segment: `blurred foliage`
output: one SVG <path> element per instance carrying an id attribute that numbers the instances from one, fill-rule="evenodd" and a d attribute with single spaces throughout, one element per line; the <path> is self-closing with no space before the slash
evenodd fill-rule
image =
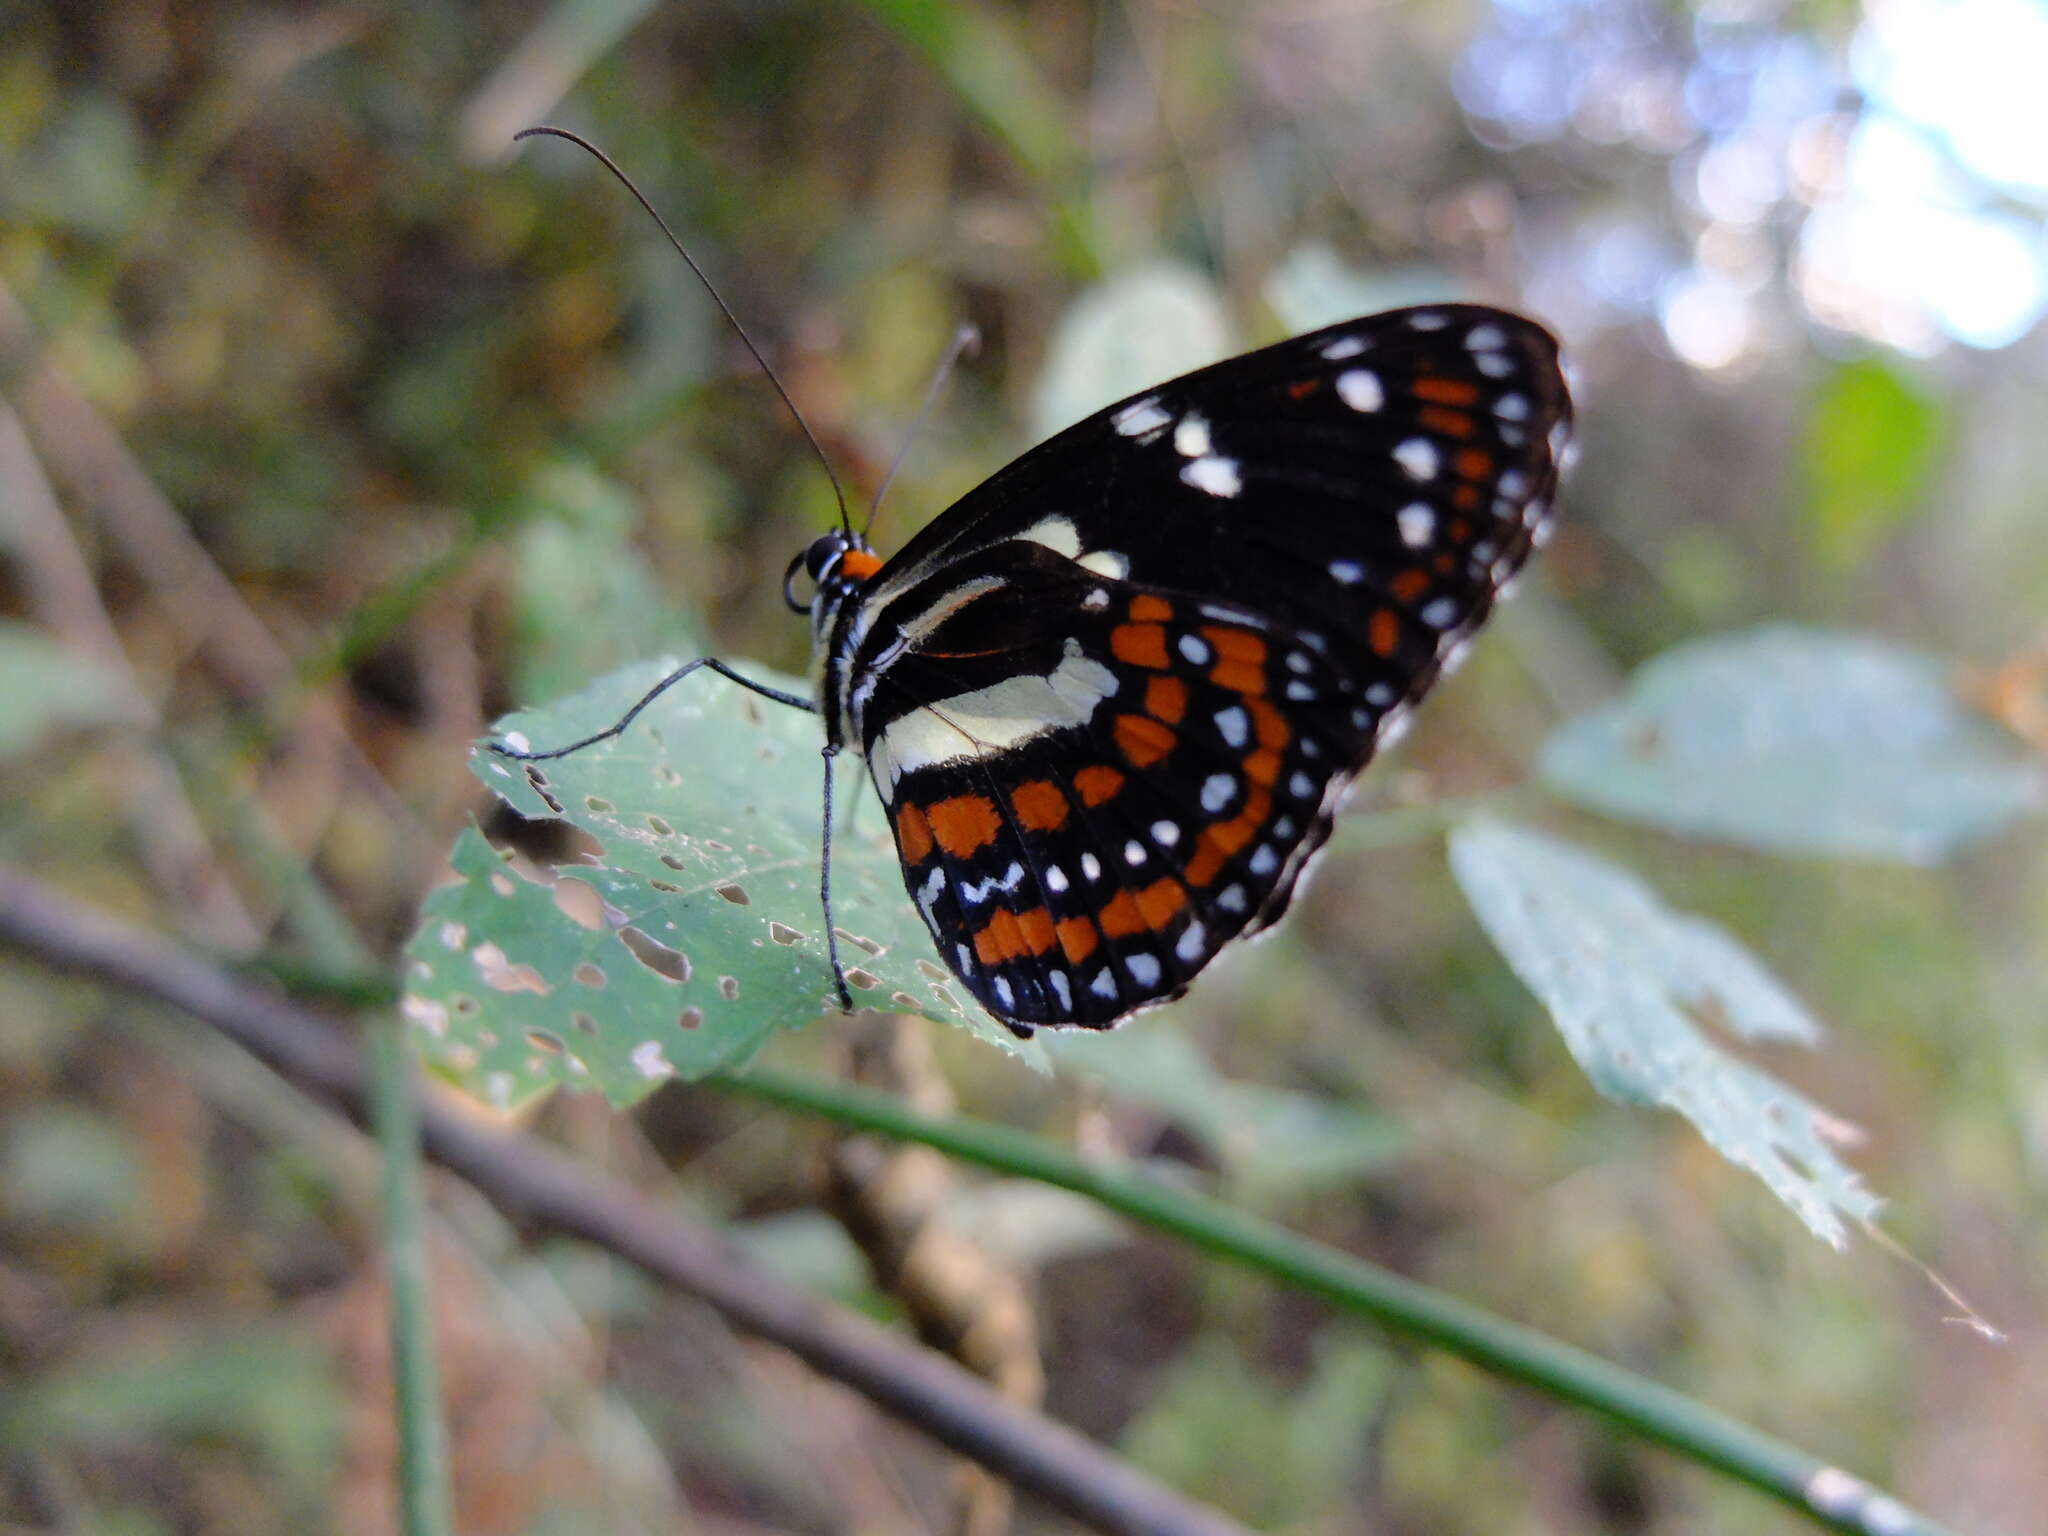
<path id="1" fill-rule="evenodd" d="M 1768 621 L 1850 629 L 1916 657 L 1918 684 L 2038 731 L 2048 571 L 2042 337 L 1966 352 L 1911 307 L 1848 296 L 1809 231 L 1842 194 L 1860 100 L 1842 88 L 1863 8 L 1616 1 L 1395 7 L 1014 3 L 652 6 L 623 0 L 385 9 L 96 3 L 0 6 L 0 389 L 30 451 L 0 454 L 6 616 L 41 635 L 0 663 L 12 748 L 0 856 L 214 951 L 305 961 L 328 920 L 393 956 L 470 820 L 554 863 L 582 846 L 489 810 L 463 763 L 487 718 L 696 643 L 798 671 L 807 638 L 780 603 L 783 564 L 833 513 L 809 451 L 660 237 L 602 172 L 562 143 L 507 150 L 512 130 L 552 118 L 594 136 L 673 221 L 786 377 L 859 503 L 873 489 L 956 323 L 987 338 L 916 447 L 877 532 L 885 549 L 1029 441 L 1048 354 L 1087 284 L 1172 265 L 1209 289 L 1232 345 L 1431 292 L 1526 302 L 1565 333 L 1577 366 L 1586 453 L 1531 586 L 1359 795 L 1374 819 L 1341 836 L 1288 923 L 1158 1020 L 1188 1076 L 1075 1088 L 962 1037 L 938 1050 L 966 1107 L 1169 1163 L 1303 1229 L 1596 1349 L 1877 1478 L 1966 1529 L 2029 1529 L 2048 1496 L 2048 1252 L 2042 1241 L 2048 889 L 2038 820 L 1921 869 L 1788 857 L 1555 818 L 1682 909 L 1727 927 L 1830 1027 L 1821 1051 L 1757 1059 L 1865 1131 L 1851 1162 L 1889 1200 L 1888 1227 L 2013 1336 L 2002 1349 L 1941 1323 L 1948 1305 L 1880 1257 L 1839 1261 L 1670 1119 L 1606 1109 L 1478 928 L 1443 865 L 1434 809 L 1522 781 L 1546 738 L 1672 646 Z M 34 1528 L 217 1532 L 391 1528 L 372 1180 L 356 1140 L 236 1055 L 10 960 L 0 967 L 1 1519 Z M 1011 1244 L 1038 1284 L 1053 1409 L 1238 1512 L 1303 1530 L 1776 1532 L 1791 1518 L 1459 1367 L 1384 1353 L 1303 1300 L 1216 1275 L 1163 1242 L 1083 1236 L 1048 1212 L 1045 1241 Z M 936 1529 L 946 1505 L 946 1461 L 602 1260 L 523 1251 L 514 1232 L 443 1190 L 435 1260 L 463 1530 Z M 672 1084 L 623 1124 L 588 1097 L 548 1105 L 535 1127 L 735 1229 L 812 1207 L 818 1131 Z M 777 1037 L 775 1058 L 826 1070 L 831 1024 Z"/>

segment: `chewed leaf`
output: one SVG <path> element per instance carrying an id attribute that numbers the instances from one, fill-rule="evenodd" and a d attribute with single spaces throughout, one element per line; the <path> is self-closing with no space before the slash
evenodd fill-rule
<path id="1" fill-rule="evenodd" d="M 1776 626 L 1680 647 L 1638 669 L 1620 700 L 1565 724 L 1544 746 L 1537 769 L 1547 786 L 1597 811 L 1689 834 L 1710 836 L 1770 851 L 1937 862 L 2048 800 L 2048 778 L 1956 697 L 1931 659 L 1861 636 Z"/>
<path id="2" fill-rule="evenodd" d="M 600 845 L 594 861 L 563 866 L 550 886 L 523 879 L 472 831 L 454 851 L 460 883 L 433 893 L 408 952 L 407 1005 L 430 1063 L 494 1103 L 515 1104 L 560 1083 L 600 1088 L 617 1103 L 632 1103 L 669 1075 L 691 1078 L 743 1064 L 772 1034 L 835 1012 L 819 898 L 822 734 L 816 717 L 756 697 L 705 671 L 663 694 L 621 738 L 531 767 L 479 748 L 471 762 L 480 779 L 527 816 L 568 820 Z M 1039 1060 L 980 1010 L 937 961 L 928 934 L 904 893 L 896 855 L 858 763 L 841 763 L 832 878 L 841 952 L 858 1006 L 924 1014 Z M 560 704 L 500 721 L 502 731 L 541 746 L 575 740 L 615 719 L 670 668 L 659 661 L 627 668 Z M 797 692 L 802 683 L 761 673 L 761 681 Z"/>
<path id="3" fill-rule="evenodd" d="M 1687 1117 L 1725 1158 L 1756 1173 L 1820 1237 L 1839 1248 L 1845 1239 L 1842 1218 L 1868 1219 L 1880 1205 L 1830 1147 L 1843 1125 L 1796 1092 L 1717 1046 L 1695 1022 L 1704 1013 L 1741 1038 L 1813 1043 L 1821 1034 L 1815 1021 L 1760 963 L 1727 934 L 1701 919 L 1672 911 L 1638 880 L 1585 852 L 1522 829 L 1483 820 L 1460 827 L 1451 838 L 1451 867 L 1481 923 L 1517 975 L 1545 1005 L 1574 1055 L 1601 1093 L 1620 1100 L 1663 1105 Z"/>

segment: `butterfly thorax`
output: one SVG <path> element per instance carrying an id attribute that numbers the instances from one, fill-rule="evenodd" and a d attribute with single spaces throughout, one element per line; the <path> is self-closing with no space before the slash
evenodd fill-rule
<path id="1" fill-rule="evenodd" d="M 785 574 L 784 601 L 795 611 L 809 614 L 812 634 L 812 678 L 814 694 L 827 725 L 829 740 L 835 745 L 851 744 L 858 751 L 860 742 L 845 713 L 844 648 L 836 640 L 844 631 L 840 620 L 866 584 L 880 571 L 883 563 L 860 533 L 839 527 L 817 538 L 791 562 Z M 801 571 L 815 584 L 808 603 L 799 600 L 794 587 Z"/>

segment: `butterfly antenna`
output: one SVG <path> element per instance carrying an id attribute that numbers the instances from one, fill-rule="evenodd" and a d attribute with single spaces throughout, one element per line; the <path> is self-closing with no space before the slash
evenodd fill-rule
<path id="1" fill-rule="evenodd" d="M 653 204 L 608 154 L 573 131 L 550 125 L 535 125 L 515 133 L 514 142 L 535 136 L 550 136 L 570 142 L 587 152 L 606 168 L 642 206 L 694 274 L 762 370 L 796 422 L 819 461 L 832 486 L 842 526 L 851 531 L 850 513 L 844 491 L 825 451 L 782 382 L 729 305 Z"/>
<path id="2" fill-rule="evenodd" d="M 950 374 L 961 358 L 978 352 L 981 337 L 978 328 L 971 323 L 963 323 L 956 331 L 945 355 L 935 370 L 922 401 L 889 467 L 876 491 L 861 532 L 864 537 L 873 524 L 886 494 L 904 463 L 912 446 L 928 419 Z"/>

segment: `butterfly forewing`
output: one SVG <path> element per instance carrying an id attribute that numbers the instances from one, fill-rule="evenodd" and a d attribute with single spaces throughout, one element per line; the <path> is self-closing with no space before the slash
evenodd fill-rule
<path id="1" fill-rule="evenodd" d="M 1280 915 L 1350 781 L 1462 646 L 1548 526 L 1570 413 L 1553 340 L 1538 325 L 1493 309 L 1445 304 L 1354 321 L 1204 369 L 1098 413 L 1023 457 L 934 521 L 847 606 L 830 637 L 840 724 L 864 750 L 896 831 L 908 887 L 947 962 L 989 1010 L 1013 1024 L 1104 1024 L 1180 992 L 1222 945 Z"/>

